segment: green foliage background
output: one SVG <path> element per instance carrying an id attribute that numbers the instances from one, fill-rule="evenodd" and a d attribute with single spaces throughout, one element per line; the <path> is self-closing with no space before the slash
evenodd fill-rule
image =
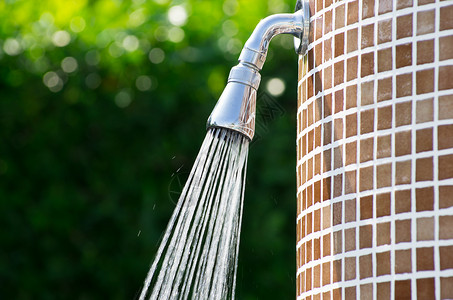
<path id="1" fill-rule="evenodd" d="M 139 291 L 173 208 L 181 180 L 189 172 L 205 134 L 205 122 L 222 90 L 231 67 L 236 64 L 239 51 L 259 20 L 273 13 L 293 12 L 294 1 L 272 0 L 266 1 L 232 0 L 221 1 L 121 0 L 7 0 L 0 3 L 0 149 L 0 299 L 133 299 Z M 275 99 L 283 108 L 283 114 L 269 119 L 258 131 L 260 137 L 251 145 L 242 230 L 237 292 L 238 299 L 292 299 L 295 295 L 295 217 L 296 213 L 295 158 L 297 58 L 292 47 L 292 37 L 285 36 L 274 38 L 263 72 L 260 92 L 266 93 L 266 83 L 273 77 L 281 78 L 286 84 L 286 91 Z M 168 17 L 169 8 L 180 4 L 188 14 L 187 22 L 178 26 L 172 25 Z M 72 64 L 64 66 L 67 56 Z"/>

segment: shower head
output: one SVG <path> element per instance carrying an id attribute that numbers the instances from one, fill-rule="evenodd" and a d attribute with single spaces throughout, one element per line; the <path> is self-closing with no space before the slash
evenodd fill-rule
<path id="1" fill-rule="evenodd" d="M 260 21 L 252 34 L 245 44 L 243 49 L 239 57 L 239 64 L 231 69 L 227 84 L 207 122 L 207 128 L 214 127 L 224 128 L 236 131 L 244 135 L 252 140 L 254 135 L 255 127 L 256 94 L 261 78 L 259 72 L 262 68 L 265 61 L 270 41 L 275 36 L 279 34 L 285 33 L 294 35 L 296 52 L 299 54 L 304 54 L 308 45 L 309 21 L 309 14 L 308 3 L 304 1 L 298 1 L 295 14 L 280 14 L 272 15 Z"/>

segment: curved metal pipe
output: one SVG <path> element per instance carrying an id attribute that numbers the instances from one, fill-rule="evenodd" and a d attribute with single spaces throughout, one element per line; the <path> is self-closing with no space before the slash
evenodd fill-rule
<path id="1" fill-rule="evenodd" d="M 243 49 L 239 57 L 239 64 L 231 69 L 227 85 L 224 90 L 210 116 L 207 122 L 207 128 L 214 127 L 219 127 L 237 131 L 252 140 L 254 135 L 255 127 L 256 97 L 256 92 L 259 86 L 261 77 L 259 72 L 262 68 L 266 58 L 270 41 L 276 35 L 285 33 L 294 35 L 296 37 L 301 38 L 299 50 L 308 43 L 309 19 L 308 10 L 304 9 L 300 9 L 293 14 L 280 14 L 272 15 L 260 21 L 250 37 L 245 44 Z"/>

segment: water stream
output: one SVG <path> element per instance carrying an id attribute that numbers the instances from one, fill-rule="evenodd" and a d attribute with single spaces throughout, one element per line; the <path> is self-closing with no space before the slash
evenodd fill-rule
<path id="1" fill-rule="evenodd" d="M 145 280 L 140 299 L 234 299 L 235 293 L 236 275 L 245 181 L 248 152 L 249 140 L 239 133 L 229 130 L 212 128 L 208 131 L 199 153 L 168 225 L 153 263 Z"/>

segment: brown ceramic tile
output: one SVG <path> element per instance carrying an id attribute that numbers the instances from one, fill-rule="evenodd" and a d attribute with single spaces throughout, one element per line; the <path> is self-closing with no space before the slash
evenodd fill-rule
<path id="1" fill-rule="evenodd" d="M 355 85 L 351 85 L 353 86 L 347 86 L 346 89 L 346 109 L 352 108 L 357 106 L 357 86 Z"/>
<path id="2" fill-rule="evenodd" d="M 391 222 L 388 222 L 384 223 L 378 223 L 377 226 L 377 246 L 389 244 L 391 243 L 390 223 Z"/>
<path id="3" fill-rule="evenodd" d="M 362 106 L 369 105 L 374 103 L 374 81 L 369 81 L 361 84 L 361 104 Z"/>
<path id="4" fill-rule="evenodd" d="M 416 160 L 416 180 L 417 182 L 424 181 L 429 181 L 433 180 L 433 159 L 432 157 L 429 157 L 425 158 L 421 158 Z M 438 167 L 441 168 L 441 166 Z"/>
<path id="5" fill-rule="evenodd" d="M 344 82 L 344 61 L 340 61 L 334 64 L 334 85 L 338 85 Z"/>
<path id="6" fill-rule="evenodd" d="M 362 26 L 361 49 L 374 46 L 374 23 L 368 25 Z"/>
<path id="7" fill-rule="evenodd" d="M 343 4 L 335 8 L 335 29 L 338 29 L 344 27 L 345 23 L 345 5 Z"/>
<path id="8" fill-rule="evenodd" d="M 421 129 L 416 131 L 416 152 L 418 153 L 426 151 L 432 151 L 433 149 L 433 129 L 431 128 L 424 128 L 426 129 Z"/>
<path id="9" fill-rule="evenodd" d="M 356 220 L 356 200 L 354 199 L 350 199 L 352 200 L 346 200 L 345 203 L 345 222 L 352 222 Z"/>
<path id="10" fill-rule="evenodd" d="M 335 113 L 336 113 L 340 112 L 344 110 L 344 90 L 342 89 L 335 92 L 335 99 L 334 97 L 335 103 Z"/>
<path id="11" fill-rule="evenodd" d="M 451 6 L 442 7 L 444 8 L 440 9 L 440 30 L 442 30 L 453 29 L 453 17 L 452 19 L 453 11 L 453 5 L 449 5 Z"/>
<path id="12" fill-rule="evenodd" d="M 452 215 L 448 215 L 446 216 L 440 216 L 439 219 L 439 239 L 443 240 L 452 239 L 453 237 L 453 217 Z"/>
<path id="13" fill-rule="evenodd" d="M 429 98 L 431 99 L 421 100 L 423 101 L 417 101 L 416 108 L 416 123 L 421 123 L 433 121 L 433 98 Z"/>
<path id="14" fill-rule="evenodd" d="M 345 300 L 355 300 L 357 299 L 356 288 L 357 287 L 354 286 L 350 287 L 346 287 L 345 290 Z"/>
<path id="15" fill-rule="evenodd" d="M 353 171 L 349 171 L 345 172 L 345 194 L 355 193 L 356 191 L 356 180 L 357 176 L 356 174 L 356 170 L 351 170 Z"/>
<path id="16" fill-rule="evenodd" d="M 331 234 L 329 233 L 323 236 L 323 257 L 326 257 L 331 255 Z"/>
<path id="17" fill-rule="evenodd" d="M 405 131 L 401 132 L 397 132 L 395 135 L 395 155 L 397 156 L 401 156 L 411 154 L 411 131 Z"/>
<path id="18" fill-rule="evenodd" d="M 346 257 L 345 260 L 345 279 L 346 281 L 351 280 L 356 278 L 356 258 L 354 257 Z"/>
<path id="19" fill-rule="evenodd" d="M 346 116 L 346 137 L 349 137 L 357 135 L 357 114 L 355 113 L 351 114 Z"/>
<path id="20" fill-rule="evenodd" d="M 312 213 L 308 213 L 307 215 L 306 222 L 306 227 L 307 235 L 312 233 L 312 227 L 313 229 L 312 224 L 313 224 Z"/>
<path id="21" fill-rule="evenodd" d="M 332 275 L 333 279 L 332 282 L 340 282 L 342 279 L 342 260 L 340 259 L 333 261 L 333 266 L 332 270 L 333 276 Z"/>
<path id="22" fill-rule="evenodd" d="M 372 229 L 372 225 L 363 225 L 365 226 L 360 226 L 359 231 L 359 248 L 362 249 L 366 248 L 370 248 L 372 247 L 373 233 Z"/>
<path id="23" fill-rule="evenodd" d="M 450 179 L 448 178 L 453 178 L 453 155 L 443 155 L 445 156 L 440 156 L 438 159 L 439 172 L 438 174 L 439 180 Z"/>
<path id="24" fill-rule="evenodd" d="M 371 195 L 369 196 L 361 197 L 360 200 L 360 219 L 363 220 L 373 218 L 373 196 Z"/>
<path id="25" fill-rule="evenodd" d="M 333 289 L 332 294 L 332 300 L 340 300 L 342 299 L 341 294 L 342 296 L 342 288 L 335 288 L 337 289 Z M 328 299 L 330 299 L 329 297 Z"/>
<path id="26" fill-rule="evenodd" d="M 343 191 L 342 186 L 343 188 L 342 179 L 342 174 L 339 174 L 334 176 L 334 187 L 333 191 L 334 193 L 334 197 L 340 197 L 343 193 Z"/>
<path id="27" fill-rule="evenodd" d="M 324 33 L 326 34 L 332 31 L 332 12 L 333 11 L 329 10 L 325 12 L 324 17 L 324 22 L 325 20 L 324 27 Z"/>
<path id="28" fill-rule="evenodd" d="M 313 79 L 313 75 L 307 78 L 307 99 L 311 98 L 312 96 L 313 98 L 313 91 L 314 83 L 313 85 L 314 80 Z"/>
<path id="29" fill-rule="evenodd" d="M 443 149 L 453 148 L 453 125 L 442 125 L 438 127 L 438 149 L 442 150 Z"/>
<path id="30" fill-rule="evenodd" d="M 324 118 L 325 118 L 332 114 L 332 95 L 330 94 L 328 94 L 323 97 L 324 105 Z"/>
<path id="31" fill-rule="evenodd" d="M 314 211 L 314 221 L 313 225 L 314 227 L 313 232 L 317 232 L 320 231 L 321 215 L 320 210 L 318 209 Z"/>
<path id="32" fill-rule="evenodd" d="M 351 228 L 349 229 L 345 229 L 344 236 L 345 234 L 345 252 L 351 251 L 356 249 L 356 230 L 355 228 Z"/>
<path id="33" fill-rule="evenodd" d="M 410 184 L 411 182 L 411 160 L 406 160 L 408 161 L 397 161 L 396 163 L 396 167 L 395 182 L 397 185 L 406 184 Z"/>
<path id="34" fill-rule="evenodd" d="M 411 210 L 411 190 L 398 190 L 400 191 L 395 191 L 395 213 L 401 213 L 410 212 Z"/>
<path id="35" fill-rule="evenodd" d="M 392 47 L 384 49 L 378 51 L 378 72 L 382 72 L 391 70 L 392 68 L 392 60 L 393 62 L 392 53 Z"/>
<path id="36" fill-rule="evenodd" d="M 320 238 L 314 238 L 313 241 L 313 260 L 319 260 L 321 256 L 321 247 Z"/>
<path id="37" fill-rule="evenodd" d="M 448 35 L 450 36 L 447 36 L 439 38 L 439 59 L 442 60 L 452 59 L 453 57 L 453 35 Z"/>
<path id="38" fill-rule="evenodd" d="M 394 293 L 395 299 L 411 299 L 411 283 L 410 279 L 408 280 L 403 280 L 395 281 L 395 295 Z"/>
<path id="39" fill-rule="evenodd" d="M 429 217 L 427 218 L 418 218 L 417 221 L 417 241 L 421 241 L 434 240 L 434 217 Z"/>
<path id="40" fill-rule="evenodd" d="M 348 59 L 347 60 L 347 81 L 353 80 L 353 79 L 357 78 L 358 70 L 358 58 L 359 57 L 355 56 Z"/>
<path id="41" fill-rule="evenodd" d="M 441 299 L 452 299 L 453 297 L 453 277 L 442 277 L 440 278 L 441 292 Z"/>
<path id="42" fill-rule="evenodd" d="M 377 269 L 377 276 L 379 276 L 391 274 L 391 258 L 389 250 L 388 252 L 376 253 L 376 257 L 377 263 L 376 265 Z"/>
<path id="43" fill-rule="evenodd" d="M 391 283 L 389 282 L 378 282 L 377 285 L 377 300 L 390 300 L 391 298 Z"/>
<path id="44" fill-rule="evenodd" d="M 409 7 L 412 7 L 413 5 L 412 0 L 397 0 L 397 8 L 398 10 L 401 9 Z"/>
<path id="45" fill-rule="evenodd" d="M 396 60 L 395 58 L 396 64 L 396 68 L 399 68 L 411 65 L 412 63 L 412 43 L 406 43 L 408 44 L 398 45 L 396 47 Z"/>
<path id="46" fill-rule="evenodd" d="M 347 144 L 346 145 L 346 156 L 345 163 L 346 165 L 355 164 L 356 162 L 357 152 L 356 147 L 357 149 L 357 143 L 358 142 L 354 141 Z"/>
<path id="47" fill-rule="evenodd" d="M 323 44 L 324 57 L 323 62 L 327 61 L 333 58 L 332 55 L 332 38 L 328 38 L 330 39 L 325 40 Z"/>
<path id="48" fill-rule="evenodd" d="M 439 246 L 440 258 L 440 269 L 443 270 L 449 269 L 453 269 L 453 246 L 441 246 L 440 248 Z"/>
<path id="49" fill-rule="evenodd" d="M 446 186 L 439 186 L 439 208 L 448 208 L 453 206 L 453 197 L 450 196 L 453 195 L 453 185 L 448 185 Z"/>
<path id="50" fill-rule="evenodd" d="M 330 266 L 330 262 L 327 262 L 322 264 L 322 286 L 330 284 L 330 272 L 331 268 Z M 324 300 L 324 297 L 323 298 Z"/>
<path id="51" fill-rule="evenodd" d="M 322 92 L 323 88 L 321 74 L 321 72 L 317 72 L 314 74 L 315 84 L 314 86 L 315 90 L 315 96 L 319 94 L 318 93 Z"/>
<path id="52" fill-rule="evenodd" d="M 334 150 L 334 169 L 337 169 L 343 167 L 343 145 L 339 145 L 341 146 L 337 146 Z"/>
<path id="53" fill-rule="evenodd" d="M 439 119 L 442 120 L 449 119 L 453 119 L 453 95 L 448 95 L 444 96 L 440 96 L 439 99 L 438 109 L 439 113 Z"/>
<path id="54" fill-rule="evenodd" d="M 323 163 L 324 171 L 326 172 L 331 170 L 331 162 L 332 164 L 331 157 L 331 149 L 328 149 L 323 151 Z"/>
<path id="55" fill-rule="evenodd" d="M 430 69 L 426 70 L 416 71 L 416 93 L 418 94 L 422 94 L 432 92 L 434 91 L 434 69 Z M 453 71 L 452 74 L 453 76 Z"/>
<path id="56" fill-rule="evenodd" d="M 333 250 L 334 254 L 338 254 L 343 252 L 342 245 L 343 245 L 342 238 L 342 231 L 340 230 L 333 233 L 333 241 L 334 239 L 333 246 Z"/>
<path id="57" fill-rule="evenodd" d="M 391 100 L 392 98 L 392 77 L 387 77 L 389 78 L 386 78 L 378 80 L 378 87 L 377 100 L 380 101 Z"/>
<path id="58" fill-rule="evenodd" d="M 362 19 L 365 19 L 370 17 L 374 17 L 374 12 L 375 0 L 363 0 L 362 5 Z"/>
<path id="59" fill-rule="evenodd" d="M 359 257 L 359 267 L 360 279 L 372 277 L 373 275 L 373 270 L 372 255 L 370 254 L 368 255 L 364 255 Z M 367 299 L 372 299 L 370 298 L 364 297 Z"/>
<path id="60" fill-rule="evenodd" d="M 347 32 L 347 52 L 349 53 L 358 49 L 358 29 L 356 28 L 352 29 L 349 29 Z"/>
<path id="61" fill-rule="evenodd" d="M 323 98 L 320 96 L 315 99 L 315 122 L 317 122 L 321 120 L 322 118 L 322 114 Z M 320 132 L 319 135 L 320 136 L 321 136 Z M 317 132 L 316 134 L 318 134 Z"/>
<path id="62" fill-rule="evenodd" d="M 438 84 L 439 90 L 453 89 L 453 81 L 450 79 L 453 78 L 453 65 L 449 65 L 447 66 L 441 66 L 439 67 L 438 78 Z"/>
<path id="63" fill-rule="evenodd" d="M 379 6 L 378 13 L 381 14 L 388 13 L 386 12 L 391 12 L 393 9 L 393 1 L 391 0 L 379 0 Z"/>
<path id="64" fill-rule="evenodd" d="M 364 139 L 360 141 L 360 162 L 364 162 L 369 161 L 373 159 L 374 147 L 374 139 L 372 138 L 367 138 L 369 139 Z"/>
<path id="65" fill-rule="evenodd" d="M 396 243 L 407 242 L 411 242 L 411 221 L 410 219 L 408 220 L 396 220 L 395 223 L 395 237 Z"/>
<path id="66" fill-rule="evenodd" d="M 378 26 L 378 35 L 377 40 L 379 45 L 380 44 L 392 41 L 392 19 L 386 19 L 388 20 L 379 21 Z"/>
<path id="67" fill-rule="evenodd" d="M 416 280 L 417 288 L 417 298 L 422 299 L 435 299 L 435 285 L 434 278 L 422 278 Z"/>
<path id="68" fill-rule="evenodd" d="M 323 28 L 322 23 L 323 25 L 323 18 L 321 17 L 322 18 L 317 18 L 312 22 L 314 22 L 314 26 L 312 27 L 314 31 L 316 41 L 320 39 L 322 39 L 321 38 L 323 34 Z M 320 63 L 320 59 L 322 55 L 322 52 L 318 52 L 318 49 L 315 49 L 315 60 L 318 65 Z M 322 47 L 318 48 L 321 49 L 322 49 Z M 319 55 L 319 60 L 318 58 Z"/>
<path id="69" fill-rule="evenodd" d="M 377 188 L 379 188 L 391 186 L 392 172 L 392 167 L 391 163 L 386 164 L 378 165 L 376 170 L 377 176 Z"/>
<path id="70" fill-rule="evenodd" d="M 397 17 L 397 39 L 399 39 L 412 36 L 412 13 L 407 15 Z"/>
<path id="71" fill-rule="evenodd" d="M 364 77 L 369 75 L 374 74 L 374 52 L 369 53 L 363 54 L 361 56 L 361 76 Z"/>
<path id="72" fill-rule="evenodd" d="M 434 60 L 434 40 L 432 39 L 430 40 L 426 40 L 417 42 L 417 65 L 423 65 L 421 64 L 432 63 Z M 453 38 L 452 41 L 453 43 Z M 453 46 L 452 49 L 453 51 Z"/>
<path id="73" fill-rule="evenodd" d="M 333 204 L 333 226 L 341 224 L 342 220 L 342 203 L 340 202 L 338 202 Z"/>
<path id="74" fill-rule="evenodd" d="M 391 155 L 391 149 L 392 151 L 391 144 L 391 136 L 389 135 L 385 135 L 387 136 L 378 136 L 377 141 L 377 158 L 381 158 L 388 157 Z"/>
<path id="75" fill-rule="evenodd" d="M 411 124 L 412 120 L 412 105 L 411 101 L 406 101 L 408 102 L 398 103 L 395 106 L 396 127 L 397 126 L 402 126 Z M 398 84 L 398 79 L 397 81 L 397 86 Z"/>
<path id="76" fill-rule="evenodd" d="M 315 128 L 315 147 L 320 147 L 321 145 L 321 125 L 320 125 Z M 319 173 L 319 170 L 318 173 L 316 173 L 316 171 L 315 170 L 315 174 L 320 174 Z M 315 165 L 316 167 L 316 162 Z"/>
<path id="77" fill-rule="evenodd" d="M 411 251 L 410 249 L 408 250 L 396 250 L 395 253 L 395 273 L 398 274 L 407 273 L 411 273 L 412 269 L 411 256 Z"/>
<path id="78" fill-rule="evenodd" d="M 316 12 L 318 12 L 323 9 L 323 0 L 316 0 Z"/>
<path id="79" fill-rule="evenodd" d="M 312 270 L 313 269 L 309 268 L 305 271 L 306 273 L 305 272 L 306 281 L 305 286 L 307 291 L 310 291 L 312 288 Z"/>
<path id="80" fill-rule="evenodd" d="M 358 22 L 358 1 L 348 2 L 348 12 L 347 21 L 347 25 L 350 25 Z"/>
<path id="81" fill-rule="evenodd" d="M 374 131 L 374 109 L 368 109 L 370 110 L 362 111 L 360 115 L 361 119 L 361 128 L 360 133 L 362 134 L 369 133 Z"/>
<path id="82" fill-rule="evenodd" d="M 431 33 L 433 33 L 435 29 L 435 10 L 433 9 L 434 10 L 423 11 L 419 11 L 417 14 L 417 35 L 421 35 Z"/>
<path id="83" fill-rule="evenodd" d="M 376 197 L 376 217 L 378 217 L 389 216 L 391 212 L 391 202 L 390 193 L 383 193 L 381 194 L 377 194 Z"/>
<path id="84" fill-rule="evenodd" d="M 417 271 L 427 271 L 434 270 L 434 248 L 432 247 L 428 247 L 426 248 L 417 248 L 416 250 L 416 254 L 417 260 L 416 258 Z"/>
<path id="85" fill-rule="evenodd" d="M 378 130 L 389 129 L 392 127 L 392 107 L 390 104 L 389 106 L 378 108 Z M 378 94 L 380 90 L 378 88 Z"/>
<path id="86" fill-rule="evenodd" d="M 408 96 L 412 95 L 412 75 L 413 74 L 410 73 L 406 74 L 396 75 L 396 95 L 398 98 L 401 97 Z"/>
<path id="87" fill-rule="evenodd" d="M 336 34 L 334 39 L 335 49 L 335 57 L 337 57 L 344 54 L 344 43 L 345 45 L 344 38 L 344 33 L 338 33 L 340 34 Z"/>

